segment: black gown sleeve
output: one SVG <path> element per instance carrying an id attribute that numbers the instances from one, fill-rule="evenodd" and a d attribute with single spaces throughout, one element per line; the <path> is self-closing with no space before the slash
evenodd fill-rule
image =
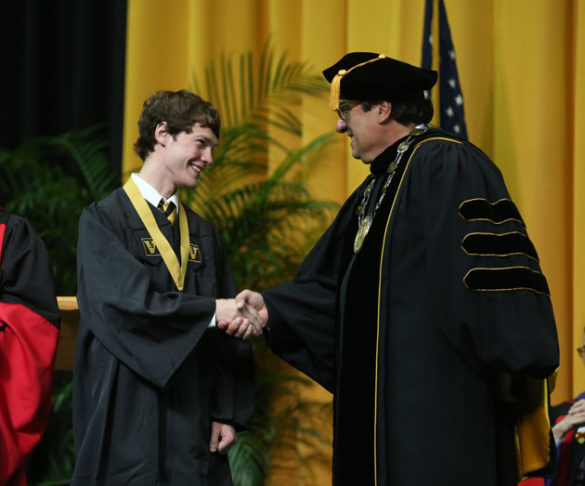
<path id="1" fill-rule="evenodd" d="M 330 391 L 334 392 L 335 374 L 337 298 L 340 280 L 347 265 L 352 251 L 351 247 L 356 230 L 355 210 L 359 202 L 357 194 L 361 194 L 359 187 L 342 207 L 334 221 L 307 256 L 299 268 L 293 281 L 279 285 L 262 293 L 268 309 L 269 315 L 267 342 L 272 351 L 293 366 L 309 376 Z"/>
<path id="2" fill-rule="evenodd" d="M 228 336 L 222 332 L 218 332 L 218 353 L 219 362 L 217 378 L 214 389 L 213 399 L 210 405 L 210 416 L 216 420 L 222 422 L 230 423 L 238 427 L 246 426 L 251 420 L 254 410 L 254 364 L 250 343 Z M 225 249 L 215 230 L 216 251 L 217 259 L 223 263 L 217 266 L 217 273 L 218 290 L 220 298 L 233 298 L 237 292 L 236 285 L 233 278 Z"/>
<path id="3" fill-rule="evenodd" d="M 559 352 L 555 322 L 547 282 L 541 270 L 538 257 L 516 205 L 510 198 L 499 170 L 482 152 L 472 145 L 450 140 L 423 142 L 413 162 L 408 190 L 416 197 L 421 197 L 420 216 L 423 223 L 427 271 L 435 316 L 447 338 L 460 354 L 481 371 L 496 373 L 526 374 L 539 378 L 547 378 L 559 365 Z"/>
<path id="4" fill-rule="evenodd" d="M 123 243 L 124 229 L 116 226 L 110 213 L 101 211 L 97 205 L 92 205 L 82 213 L 79 226 L 78 257 L 78 300 L 81 316 L 81 325 L 86 327 L 110 353 L 144 379 L 160 387 L 165 387 L 169 380 L 202 338 L 215 311 L 215 298 L 199 296 L 176 291 L 160 292 L 154 289 L 147 269 L 131 254 Z"/>
<path id="5" fill-rule="evenodd" d="M 7 303 L 24 305 L 58 327 L 60 318 L 52 276 L 48 253 L 43 242 L 26 219 L 10 214 L 4 241 L 4 247 L 2 251 L 2 265 L 0 269 L 0 301 Z"/>

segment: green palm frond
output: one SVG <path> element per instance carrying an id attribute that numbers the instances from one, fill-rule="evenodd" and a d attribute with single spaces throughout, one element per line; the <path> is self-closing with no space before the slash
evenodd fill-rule
<path id="1" fill-rule="evenodd" d="M 0 197 L 3 205 L 15 213 L 27 218 L 42 238 L 49 252 L 57 291 L 61 295 L 73 295 L 76 291 L 76 257 L 77 225 L 83 207 L 105 196 L 117 184 L 117 174 L 113 173 L 108 163 L 108 147 L 106 126 L 100 125 L 78 131 L 70 132 L 57 136 L 46 136 L 30 139 L 11 151 L 0 151 L 0 168 L 3 176 L 0 180 Z"/>
<path id="2" fill-rule="evenodd" d="M 333 134 L 329 133 L 317 137 L 306 145 L 298 149 L 284 152 L 284 157 L 274 170 L 264 185 L 244 184 L 252 176 L 259 176 L 266 177 L 267 169 L 267 145 L 272 143 L 271 138 L 267 136 L 262 138 L 257 135 L 248 137 L 244 136 L 247 129 L 257 131 L 257 126 L 246 125 L 241 127 L 238 135 L 228 139 L 225 146 L 223 138 L 219 153 L 214 156 L 215 162 L 202 173 L 197 189 L 193 191 L 185 191 L 184 197 L 199 213 L 217 223 L 210 211 L 214 211 L 211 207 L 226 201 L 240 200 L 243 205 L 251 201 L 265 200 L 270 197 L 271 190 L 281 184 L 289 184 L 284 180 L 294 166 L 298 166 L 306 155 L 328 145 Z M 304 189 L 297 194 L 304 198 L 309 196 L 303 185 L 291 186 Z M 229 128 L 225 130 L 230 135 L 233 130 Z M 244 146 L 246 140 L 250 140 L 250 145 Z M 245 194 L 255 195 L 247 199 Z M 219 196 L 225 196 L 223 200 L 218 200 Z M 235 215 L 238 211 L 232 211 L 230 215 Z M 291 194 L 291 199 L 296 195 Z"/>
<path id="3" fill-rule="evenodd" d="M 117 182 L 118 175 L 111 170 L 108 164 L 108 156 L 107 152 L 109 145 L 105 135 L 103 126 L 95 126 L 76 132 L 70 132 L 54 138 L 52 142 L 57 150 L 61 150 L 70 156 L 76 166 L 81 172 L 87 188 L 92 195 L 100 196 L 109 191 Z"/>
<path id="4" fill-rule="evenodd" d="M 285 158 L 268 180 L 246 184 L 224 194 L 217 194 L 211 199 L 201 202 L 197 210 L 206 219 L 215 223 L 228 250 L 236 279 L 241 287 L 263 288 L 277 283 L 287 276 L 291 276 L 308 249 L 307 245 L 311 243 L 306 237 L 308 231 L 315 227 L 322 228 L 327 221 L 327 215 L 337 208 L 337 204 L 313 199 L 303 183 L 296 181 L 283 180 L 287 173 L 308 149 L 304 147 Z"/>
<path id="5" fill-rule="evenodd" d="M 257 123 L 267 123 L 297 135 L 302 131 L 301 122 L 292 112 L 289 107 L 302 101 L 302 96 L 316 96 L 329 90 L 324 80 L 307 63 L 290 60 L 286 51 L 276 57 L 269 39 L 265 44 L 258 61 L 251 52 L 242 53 L 236 61 L 232 55 L 222 54 L 218 64 L 212 61 L 204 70 L 204 84 L 200 84 L 198 76 L 194 74 L 192 83 L 195 91 L 199 93 L 205 98 L 211 100 L 219 110 L 224 124 L 231 127 L 250 122 Z"/>
<path id="6" fill-rule="evenodd" d="M 273 181 L 277 181 L 283 178 L 290 170 L 294 166 L 301 162 L 303 157 L 319 148 L 320 148 L 329 143 L 335 132 L 330 132 L 317 137 L 306 145 L 297 150 L 289 152 L 283 161 L 279 165 L 270 178 Z"/>

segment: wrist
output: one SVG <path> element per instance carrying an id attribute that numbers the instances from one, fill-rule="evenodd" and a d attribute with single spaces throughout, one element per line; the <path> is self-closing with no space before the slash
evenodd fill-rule
<path id="1" fill-rule="evenodd" d="M 552 432 L 555 439 L 561 441 L 563 438 L 570 428 L 566 425 L 568 424 L 563 423 L 564 421 L 559 422 L 559 423 L 552 427 Z"/>

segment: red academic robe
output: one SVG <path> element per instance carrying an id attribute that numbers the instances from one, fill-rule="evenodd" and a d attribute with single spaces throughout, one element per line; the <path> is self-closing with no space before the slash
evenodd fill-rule
<path id="1" fill-rule="evenodd" d="M 47 252 L 41 240 L 25 219 L 11 214 L 0 208 L 0 485 L 19 486 L 26 485 L 24 463 L 44 432 L 51 408 L 51 389 L 55 355 L 59 331 L 59 315 Z"/>

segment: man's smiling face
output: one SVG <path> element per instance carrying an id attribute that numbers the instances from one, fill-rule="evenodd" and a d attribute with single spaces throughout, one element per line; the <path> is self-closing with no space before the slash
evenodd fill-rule
<path id="1" fill-rule="evenodd" d="M 195 123 L 191 132 L 181 132 L 173 136 L 169 137 L 163 155 L 166 172 L 168 176 L 176 187 L 196 188 L 201 172 L 209 165 L 213 163 L 213 150 L 218 142 L 217 138 L 210 128 Z"/>

